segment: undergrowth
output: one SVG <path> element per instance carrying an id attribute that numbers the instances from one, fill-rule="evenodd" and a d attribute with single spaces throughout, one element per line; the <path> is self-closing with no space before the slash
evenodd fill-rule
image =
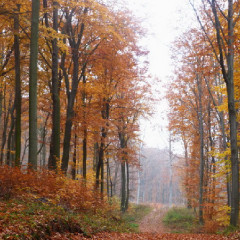
<path id="1" fill-rule="evenodd" d="M 196 226 L 196 217 L 193 211 L 189 209 L 185 208 L 176 208 L 174 207 L 169 210 L 164 217 L 163 220 L 164 225 L 168 227 L 170 229 L 175 233 L 188 233 L 193 232 Z"/>
<path id="2" fill-rule="evenodd" d="M 135 231 L 135 227 L 133 226 L 131 221 L 126 221 L 118 209 L 116 203 L 112 202 L 111 205 L 104 201 L 99 194 L 95 191 L 93 186 L 87 186 L 79 181 L 75 181 L 49 171 L 44 170 L 36 172 L 34 171 L 22 171 L 18 168 L 12 168 L 4 166 L 0 168 L 1 173 L 0 178 L 0 239 L 24 240 L 33 239 L 49 239 L 57 233 L 81 234 L 88 237 L 98 232 L 130 232 Z"/>

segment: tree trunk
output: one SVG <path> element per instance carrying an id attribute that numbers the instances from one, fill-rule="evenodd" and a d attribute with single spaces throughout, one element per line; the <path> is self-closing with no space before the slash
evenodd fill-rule
<path id="1" fill-rule="evenodd" d="M 62 161 L 61 170 L 66 174 L 67 172 L 69 160 L 70 148 L 71 137 L 72 127 L 72 122 L 74 115 L 74 104 L 77 92 L 79 80 L 78 81 L 79 75 L 78 77 L 79 70 L 78 53 L 78 49 L 74 49 L 72 58 L 73 60 L 73 71 L 72 88 L 70 92 L 68 92 L 67 114 L 67 116 L 65 126 L 64 140 Z"/>
<path id="2" fill-rule="evenodd" d="M 101 192 L 103 195 L 104 185 L 104 155 L 105 143 L 106 133 L 105 128 L 102 128 L 101 133 L 101 143 L 99 149 L 99 157 L 97 165 L 96 174 L 96 188 L 99 188 L 99 185 L 101 185 Z M 101 180 L 100 182 L 100 178 L 101 176 Z"/>
<path id="3" fill-rule="evenodd" d="M 75 180 L 76 178 L 76 173 L 77 167 L 76 169 L 77 165 L 77 135 L 75 132 L 74 144 L 74 148 L 73 159 L 72 174 L 72 179 Z"/>
<path id="4" fill-rule="evenodd" d="M 117 161 L 116 163 L 115 170 L 113 184 L 113 194 L 115 197 L 116 193 L 116 188 L 118 175 L 119 165 L 120 165 Z"/>
<path id="5" fill-rule="evenodd" d="M 56 38 L 52 40 L 52 99 L 53 103 L 52 120 L 52 132 L 50 148 L 49 162 L 48 165 L 49 169 L 53 169 L 56 170 L 57 168 L 57 163 L 60 159 L 60 106 L 59 91 L 59 87 L 58 66 L 58 51 L 57 40 Z M 58 5 L 57 1 L 53 1 L 53 28 L 57 33 L 58 29 Z"/>
<path id="6" fill-rule="evenodd" d="M 202 84 L 199 75 L 197 75 L 197 79 L 198 95 L 199 106 L 198 113 L 199 128 L 200 142 L 200 173 L 199 192 L 199 223 L 202 224 L 204 223 L 203 218 L 203 198 L 204 180 L 204 138 L 203 117 L 202 100 Z"/>
<path id="7" fill-rule="evenodd" d="M 7 128 L 9 119 L 9 115 L 14 109 L 14 104 L 10 110 L 11 98 L 9 101 L 8 109 L 6 109 L 6 106 L 4 106 L 5 110 L 4 119 L 3 130 L 1 144 L 1 151 L 0 160 L 0 164 L 3 165 L 4 159 L 4 148 L 6 143 L 7 137 Z M 4 105 L 6 105 L 5 102 Z"/>
<path id="8" fill-rule="evenodd" d="M 13 165 L 12 160 L 12 154 L 13 156 L 12 152 L 13 148 L 12 143 L 13 141 L 11 140 L 15 137 L 13 137 L 14 133 L 14 115 L 13 111 L 14 109 L 13 107 L 11 114 L 11 120 L 10 129 L 8 135 L 7 146 L 6 163 L 8 166 L 12 166 Z"/>
<path id="9" fill-rule="evenodd" d="M 126 205 L 125 207 L 126 201 L 126 173 L 125 162 L 124 160 L 121 164 L 121 211 L 124 212 L 125 212 L 126 208 L 125 209 Z"/>
<path id="10" fill-rule="evenodd" d="M 61 170 L 66 174 L 67 172 L 69 160 L 70 146 L 71 137 L 72 123 L 72 119 L 74 115 L 74 112 L 72 108 L 71 110 L 69 106 L 67 112 L 67 117 L 65 125 L 64 141 L 63 148 L 63 154 L 62 159 Z"/>
<path id="11" fill-rule="evenodd" d="M 85 181 L 87 178 L 87 131 L 86 126 L 84 126 L 83 135 L 83 144 L 82 142 L 83 146 L 82 145 L 83 152 L 83 177 Z"/>
<path id="12" fill-rule="evenodd" d="M 86 110 L 86 77 L 84 74 L 83 79 L 83 85 L 82 98 L 83 116 L 83 144 L 82 148 L 83 152 L 83 177 L 86 181 L 87 167 L 87 127 Z"/>
<path id="13" fill-rule="evenodd" d="M 37 64 L 38 58 L 38 47 L 39 21 L 40 1 L 38 0 L 32 0 L 32 6 L 31 29 L 30 52 L 30 56 L 29 79 L 29 156 L 28 160 L 29 166 L 30 168 L 37 169 L 37 147 L 38 143 L 37 138 L 37 76 L 38 68 Z"/>
<path id="14" fill-rule="evenodd" d="M 19 32 L 19 16 L 20 6 L 21 5 L 17 4 L 17 9 L 15 14 L 14 15 L 14 47 L 15 67 L 15 109 L 16 113 L 15 126 L 15 166 L 19 166 L 20 165 L 21 147 L 21 107 L 22 103 L 21 90 L 21 80 L 20 75 L 21 77 L 20 68 L 20 53 Z"/>
<path id="15" fill-rule="evenodd" d="M 130 185 L 129 187 L 130 181 L 129 166 L 128 162 L 126 160 L 126 168 L 127 172 L 126 170 L 127 175 L 126 176 L 127 184 L 126 188 L 127 186 L 126 193 L 125 207 L 125 211 L 128 210 L 129 203 L 130 189 Z"/>

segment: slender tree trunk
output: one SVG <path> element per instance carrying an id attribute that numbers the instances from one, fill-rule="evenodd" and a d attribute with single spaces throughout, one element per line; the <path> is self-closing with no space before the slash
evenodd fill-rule
<path id="1" fill-rule="evenodd" d="M 105 143 L 106 133 L 105 128 L 102 128 L 101 133 L 101 143 L 99 149 L 99 157 L 97 165 L 96 174 L 96 188 L 99 188 L 99 184 L 101 187 L 101 192 L 103 195 L 104 185 L 104 155 Z M 101 178 L 101 182 L 100 180 Z"/>
<path id="2" fill-rule="evenodd" d="M 216 176 L 215 178 L 216 170 L 215 158 L 212 154 L 211 159 L 212 172 L 211 170 L 210 173 L 210 174 L 214 175 L 211 178 L 212 185 L 213 186 L 209 187 L 210 195 L 213 197 L 210 197 L 209 202 L 211 202 L 213 204 L 215 203 L 216 187 Z M 210 151 L 214 151 L 214 143 L 212 135 L 211 122 L 211 106 L 209 102 L 208 109 L 208 131 L 210 146 Z M 211 207 L 211 217 L 212 219 L 213 211 L 214 207 Z"/>
<path id="3" fill-rule="evenodd" d="M 104 154 L 105 148 L 106 146 L 105 141 L 107 137 L 107 129 L 104 127 L 102 127 L 101 130 L 101 142 L 99 150 L 99 160 L 97 165 L 96 174 L 96 186 L 98 189 L 99 185 L 99 180 L 100 168 L 101 170 L 101 192 L 103 195 L 104 187 Z M 103 108 L 101 115 L 102 113 L 102 119 L 107 120 L 109 119 L 109 104 L 107 101 L 105 104 L 106 99 L 103 99 L 104 105 L 104 110 Z M 106 125 L 108 125 L 107 123 Z"/>
<path id="4" fill-rule="evenodd" d="M 98 143 L 97 141 L 94 145 L 94 150 L 93 165 L 93 171 L 96 172 L 97 166 L 99 159 L 99 148 Z"/>
<path id="5" fill-rule="evenodd" d="M 57 40 L 56 38 L 52 40 L 52 99 L 53 103 L 52 120 L 52 134 L 50 148 L 50 153 L 48 166 L 51 169 L 57 170 L 57 163 L 60 159 L 60 106 L 59 91 L 59 87 L 58 66 L 58 51 Z M 53 1 L 53 28 L 57 33 L 58 29 L 58 5 L 57 1 Z"/>
<path id="6" fill-rule="evenodd" d="M 198 98 L 199 97 L 198 101 L 199 101 L 198 117 L 199 125 L 200 144 L 200 174 L 199 193 L 199 223 L 202 224 L 204 223 L 203 218 L 203 202 L 204 176 L 204 163 L 205 165 L 204 158 L 204 137 L 203 118 L 202 99 L 202 85 L 201 80 L 199 76 L 197 76 Z"/>
<path id="7" fill-rule="evenodd" d="M 2 136 L 1 147 L 0 164 L 3 165 L 4 159 L 4 149 L 7 139 L 7 128 L 9 119 L 9 115 L 11 114 L 14 109 L 14 104 L 10 110 L 11 98 L 9 101 L 8 109 L 6 109 L 6 105 L 4 108 L 5 108 L 4 121 L 3 131 Z M 7 104 L 3 104 L 5 105 Z"/>
<path id="8" fill-rule="evenodd" d="M 127 186 L 126 193 L 125 207 L 125 211 L 128 210 L 129 203 L 130 189 L 130 178 L 129 169 L 129 165 L 127 161 L 126 162 L 126 175 L 127 173 L 126 178 L 127 184 L 126 188 Z"/>
<path id="9" fill-rule="evenodd" d="M 113 184 L 113 194 L 115 197 L 116 193 L 116 189 L 118 174 L 120 164 L 117 162 L 116 163 L 115 170 Z"/>
<path id="10" fill-rule="evenodd" d="M 239 166 L 238 157 L 237 134 L 237 116 L 235 104 L 234 87 L 234 34 L 233 11 L 233 0 L 228 0 L 228 56 L 227 54 L 228 76 L 227 88 L 228 96 L 228 109 L 229 113 L 230 131 L 231 153 L 232 182 L 231 210 L 230 222 L 233 226 L 237 226 L 239 217 Z"/>
<path id="11" fill-rule="evenodd" d="M 86 181 L 87 177 L 87 131 L 86 126 L 84 126 L 83 135 L 83 141 L 82 145 L 83 144 L 82 148 L 83 152 L 83 177 Z"/>
<path id="12" fill-rule="evenodd" d="M 11 160 L 12 160 L 12 147 L 13 149 L 12 143 L 13 141 L 11 140 L 15 137 L 13 136 L 14 134 L 14 111 L 13 113 L 14 108 L 13 107 L 11 114 L 11 120 L 10 129 L 8 135 L 7 146 L 6 163 L 8 166 L 12 166 L 13 164 Z"/>
<path id="13" fill-rule="evenodd" d="M 83 177 L 86 181 L 87 167 L 87 127 L 86 110 L 86 77 L 84 74 L 83 79 L 83 85 L 82 98 L 83 116 L 83 144 L 82 148 L 83 152 Z"/>
<path id="14" fill-rule="evenodd" d="M 31 29 L 30 52 L 30 56 L 29 79 L 29 156 L 28 160 L 29 166 L 30 168 L 37 169 L 37 144 L 38 146 L 37 137 L 37 76 L 38 68 L 37 64 L 38 58 L 38 43 L 39 25 L 39 21 L 40 1 L 38 0 L 32 0 L 32 8 Z"/>
<path id="15" fill-rule="evenodd" d="M 74 143 L 74 148 L 73 159 L 72 174 L 72 179 L 75 180 L 76 178 L 77 162 L 77 135 L 75 132 Z"/>
<path id="16" fill-rule="evenodd" d="M 0 122 L 2 119 L 2 108 L 3 96 L 2 87 L 0 87 Z"/>
<path id="17" fill-rule="evenodd" d="M 237 136 L 237 122 L 235 105 L 233 87 L 229 86 L 227 90 L 228 94 L 228 106 L 229 110 L 230 130 L 231 154 L 231 160 L 232 180 L 231 209 L 230 222 L 233 226 L 237 226 L 238 222 L 239 212 L 239 168 L 238 157 Z M 230 84 L 233 85 L 233 83 Z"/>
<path id="18" fill-rule="evenodd" d="M 19 166 L 20 164 L 21 150 L 21 107 L 22 103 L 21 90 L 21 86 L 20 59 L 20 53 L 19 32 L 19 16 L 20 6 L 18 3 L 16 12 L 14 15 L 14 46 L 15 66 L 15 108 L 16 112 L 15 129 L 15 166 Z"/>
<path id="19" fill-rule="evenodd" d="M 79 69 L 78 54 L 77 50 L 74 50 L 73 57 L 73 84 L 72 89 L 68 94 L 67 113 L 67 117 L 65 125 L 64 141 L 63 146 L 63 152 L 61 170 L 66 174 L 67 172 L 69 160 L 70 148 L 71 137 L 72 127 L 72 122 L 74 115 L 74 104 L 77 92 L 78 84 L 79 80 L 78 82 L 79 75 L 78 77 Z"/>
<path id="20" fill-rule="evenodd" d="M 126 203 L 126 164 L 124 160 L 121 164 L 121 211 L 124 212 L 126 211 L 125 205 Z"/>

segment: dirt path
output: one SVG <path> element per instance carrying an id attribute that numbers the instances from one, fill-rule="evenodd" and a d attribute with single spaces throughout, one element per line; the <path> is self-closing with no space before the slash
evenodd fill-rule
<path id="1" fill-rule="evenodd" d="M 146 216 L 142 219 L 139 225 L 139 229 L 141 233 L 167 233 L 171 232 L 166 228 L 162 222 L 162 220 L 168 208 L 162 205 L 156 204 L 152 206 L 153 208 L 153 210 Z"/>

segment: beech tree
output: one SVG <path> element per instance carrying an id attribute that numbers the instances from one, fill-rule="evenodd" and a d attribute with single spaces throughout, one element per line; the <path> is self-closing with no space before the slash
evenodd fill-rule
<path id="1" fill-rule="evenodd" d="M 29 79 L 29 156 L 29 160 L 28 160 L 31 168 L 37 169 L 37 148 L 38 144 L 37 129 L 37 78 L 38 68 L 37 64 L 38 60 L 38 47 L 39 21 L 40 1 L 38 0 L 32 0 L 32 7 L 31 30 L 30 53 Z"/>

